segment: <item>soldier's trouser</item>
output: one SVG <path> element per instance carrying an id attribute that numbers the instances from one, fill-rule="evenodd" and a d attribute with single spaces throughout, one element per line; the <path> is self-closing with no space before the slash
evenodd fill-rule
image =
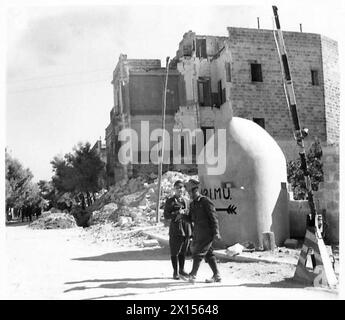
<path id="1" fill-rule="evenodd" d="M 181 254 L 185 255 L 188 247 L 189 241 L 190 240 L 186 237 L 182 236 L 170 236 L 169 238 L 169 242 L 170 252 L 171 256 L 176 256 L 180 254 Z"/>
<path id="2" fill-rule="evenodd" d="M 196 276 L 202 260 L 202 257 L 198 256 L 194 256 L 193 258 L 193 262 L 192 271 L 191 270 L 190 275 Z"/>
<path id="3" fill-rule="evenodd" d="M 213 254 L 213 256 L 209 257 L 207 261 L 207 262 L 209 265 L 213 273 L 213 276 L 219 276 L 219 271 L 217 265 L 216 258 Z"/>
<path id="4" fill-rule="evenodd" d="M 194 251 L 193 254 L 193 265 L 192 270 L 190 274 L 196 276 L 202 260 L 204 258 L 205 260 L 209 265 L 214 274 L 215 275 L 219 275 L 219 273 L 216 262 L 216 259 L 213 253 L 213 249 L 211 245 L 210 245 L 207 251 L 200 252 Z"/>
<path id="5" fill-rule="evenodd" d="M 179 272 L 178 271 L 177 268 L 178 270 L 177 256 L 171 256 L 171 260 L 174 272 L 175 273 Z"/>
<path id="6" fill-rule="evenodd" d="M 184 271 L 185 257 L 185 256 L 189 242 L 189 239 L 185 237 L 180 236 L 176 236 L 174 237 L 170 237 L 169 240 L 170 250 L 171 256 L 171 260 L 174 271 L 176 274 L 178 271 L 178 266 L 179 268 L 179 272 Z"/>

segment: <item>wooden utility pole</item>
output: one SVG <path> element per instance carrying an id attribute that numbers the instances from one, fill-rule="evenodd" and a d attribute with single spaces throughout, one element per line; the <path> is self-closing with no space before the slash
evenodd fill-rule
<path id="1" fill-rule="evenodd" d="M 159 223 L 160 221 L 159 211 L 160 207 L 161 193 L 161 185 L 162 171 L 164 155 L 164 140 L 165 124 L 166 102 L 167 87 L 168 79 L 169 67 L 169 63 L 170 57 L 166 57 L 166 76 L 164 90 L 163 98 L 162 119 L 162 144 L 160 154 L 158 154 L 158 185 L 157 196 L 156 217 L 156 222 Z"/>

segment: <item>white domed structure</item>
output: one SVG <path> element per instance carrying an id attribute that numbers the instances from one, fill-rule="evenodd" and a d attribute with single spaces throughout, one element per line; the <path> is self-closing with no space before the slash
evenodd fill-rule
<path id="1" fill-rule="evenodd" d="M 223 245 L 228 246 L 238 242 L 251 241 L 258 247 L 262 247 L 263 243 L 262 232 L 274 232 L 276 244 L 281 245 L 289 236 L 288 198 L 286 187 L 287 178 L 285 157 L 275 140 L 260 126 L 249 120 L 232 116 L 230 104 L 225 103 L 216 115 L 215 129 L 226 129 L 226 141 L 217 141 L 217 133 L 215 139 L 215 147 L 226 149 L 226 167 L 224 173 L 210 175 L 208 169 L 215 167 L 207 164 L 198 166 L 201 191 L 211 199 L 216 205 Z M 225 211 L 231 206 L 229 212 Z"/>

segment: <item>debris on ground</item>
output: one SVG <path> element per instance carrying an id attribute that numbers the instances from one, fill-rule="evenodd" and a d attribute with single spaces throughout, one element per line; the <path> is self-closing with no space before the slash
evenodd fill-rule
<path id="1" fill-rule="evenodd" d="M 98 223 L 102 223 L 108 221 L 115 221 L 117 220 L 117 216 L 116 212 L 118 209 L 118 205 L 115 203 L 109 203 L 99 210 L 94 211 L 92 217 L 93 224 Z"/>
<path id="2" fill-rule="evenodd" d="M 33 222 L 29 224 L 29 227 L 33 229 L 62 229 L 73 228 L 77 226 L 77 225 L 74 218 L 71 214 L 60 212 L 52 212 L 48 211 L 43 213 L 42 214 L 38 219 Z"/>
<path id="3" fill-rule="evenodd" d="M 238 254 L 242 253 L 245 248 L 245 247 L 238 243 L 234 244 L 236 245 L 231 246 L 226 249 L 226 254 L 230 256 L 238 255 Z"/>
<path id="4" fill-rule="evenodd" d="M 255 244 L 254 243 L 250 241 L 247 241 L 240 244 L 245 248 L 243 248 L 243 252 L 252 252 L 256 250 Z"/>
<path id="5" fill-rule="evenodd" d="M 90 227 L 82 229 L 82 230 L 79 236 L 84 240 L 88 241 L 91 243 L 106 243 L 110 244 L 115 247 L 144 247 L 144 241 L 148 240 L 148 236 L 144 234 L 140 228 L 138 228 L 127 226 L 121 227 L 114 224 L 116 223 L 105 223 L 103 224 L 91 225 Z"/>
<path id="6" fill-rule="evenodd" d="M 159 244 L 158 240 L 154 239 L 147 239 L 149 240 L 144 240 L 143 242 L 143 246 L 146 247 L 152 247 L 159 246 Z"/>

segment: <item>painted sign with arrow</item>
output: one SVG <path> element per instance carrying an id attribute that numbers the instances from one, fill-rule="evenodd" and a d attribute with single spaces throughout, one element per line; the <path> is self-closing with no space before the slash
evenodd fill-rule
<path id="1" fill-rule="evenodd" d="M 216 211 L 225 211 L 229 214 L 237 214 L 236 209 L 237 211 L 237 207 L 234 205 L 230 204 L 227 208 L 216 208 Z"/>

